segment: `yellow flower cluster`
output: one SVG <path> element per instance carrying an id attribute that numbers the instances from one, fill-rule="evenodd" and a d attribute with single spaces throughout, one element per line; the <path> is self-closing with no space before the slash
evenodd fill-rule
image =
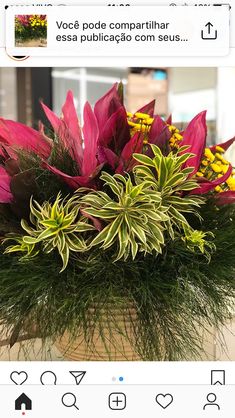
<path id="1" fill-rule="evenodd" d="M 180 142 L 182 141 L 183 137 L 180 133 L 180 132 L 176 127 L 172 125 L 168 125 L 168 129 L 169 129 L 172 135 L 169 141 L 171 149 L 173 149 L 178 150 L 178 149 L 180 146 Z"/>
<path id="2" fill-rule="evenodd" d="M 222 177 L 228 171 L 230 163 L 224 158 L 224 154 L 225 150 L 220 146 L 215 146 L 215 152 L 208 148 L 205 148 L 204 154 L 202 159 L 200 168 L 196 175 L 199 177 L 203 177 L 211 181 Z M 233 176 L 235 173 L 233 173 L 226 181 L 220 185 L 215 187 L 215 192 L 221 192 L 231 190 L 235 191 L 235 179 Z"/>
<path id="3" fill-rule="evenodd" d="M 31 28 L 32 27 L 37 27 L 41 26 L 42 27 L 46 27 L 47 25 L 47 19 L 45 18 L 43 18 L 39 15 L 34 15 L 30 16 L 29 20 Z"/>
<path id="4" fill-rule="evenodd" d="M 150 115 L 144 113 L 138 112 L 134 114 L 127 112 L 127 117 L 128 123 L 131 128 L 132 135 L 133 134 L 137 133 L 135 132 L 140 132 L 146 134 L 145 136 L 144 143 L 148 143 L 148 140 L 147 135 L 151 128 L 154 118 L 151 118 Z"/>
<path id="5" fill-rule="evenodd" d="M 148 134 L 150 130 L 154 120 L 154 118 L 150 117 L 150 115 L 144 113 L 138 112 L 134 114 L 127 112 L 127 115 L 128 123 L 131 128 L 132 134 L 136 134 L 134 133 L 139 132 L 146 134 L 143 142 L 146 144 L 148 143 Z M 175 126 L 171 125 L 167 125 L 172 135 L 169 141 L 171 149 L 178 149 L 179 147 L 179 143 L 183 138 L 179 131 Z"/>

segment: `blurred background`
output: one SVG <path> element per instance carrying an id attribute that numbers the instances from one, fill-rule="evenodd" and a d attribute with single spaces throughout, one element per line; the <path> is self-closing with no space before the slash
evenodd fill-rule
<path id="1" fill-rule="evenodd" d="M 68 89 L 73 90 L 78 114 L 81 120 L 84 103 L 88 100 L 93 106 L 97 99 L 107 91 L 114 82 L 122 80 L 126 87 L 125 92 L 126 107 L 129 111 L 133 112 L 150 100 L 156 98 L 156 112 L 165 118 L 172 113 L 174 122 L 180 129 L 198 113 L 202 110 L 207 110 L 208 135 L 208 145 L 228 139 L 235 135 L 235 111 L 234 107 L 235 91 L 235 68 L 123 68 L 91 68 L 0 68 L 0 116 L 22 122 L 33 126 L 37 125 L 38 120 L 45 120 L 39 104 L 40 98 L 59 114 Z"/>

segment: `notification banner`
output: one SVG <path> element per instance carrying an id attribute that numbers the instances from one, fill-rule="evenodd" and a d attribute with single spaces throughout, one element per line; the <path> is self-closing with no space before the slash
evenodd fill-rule
<path id="1" fill-rule="evenodd" d="M 150 6 L 133 6 L 127 9 L 119 7 L 114 9 L 106 6 L 81 6 L 65 7 L 61 6 L 43 7 L 32 7 L 10 6 L 6 12 L 6 25 L 8 29 L 6 33 L 6 45 L 7 51 L 10 55 L 53 56 L 106 57 L 169 56 L 226 56 L 229 52 L 229 6 L 200 8 L 192 6 L 188 7 Z"/>

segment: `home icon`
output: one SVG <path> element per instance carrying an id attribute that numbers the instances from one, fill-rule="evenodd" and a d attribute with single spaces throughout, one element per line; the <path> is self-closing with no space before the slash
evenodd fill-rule
<path id="1" fill-rule="evenodd" d="M 32 402 L 28 396 L 25 394 L 23 393 L 16 399 L 15 404 L 15 410 L 21 410 L 24 405 L 25 410 L 32 410 Z"/>

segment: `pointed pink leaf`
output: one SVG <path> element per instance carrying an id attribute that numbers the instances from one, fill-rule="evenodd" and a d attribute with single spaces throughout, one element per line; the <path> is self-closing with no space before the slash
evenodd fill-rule
<path id="1" fill-rule="evenodd" d="M 116 173 L 120 174 L 124 174 L 124 172 L 128 172 L 133 169 L 133 167 L 137 164 L 138 164 L 136 160 L 133 159 L 133 153 L 142 153 L 143 147 L 143 136 L 139 133 L 137 132 L 130 140 L 125 146 L 121 154 L 120 158 L 120 162 L 116 170 Z"/>
<path id="2" fill-rule="evenodd" d="M 100 131 L 101 133 L 107 121 L 113 113 L 115 113 L 118 108 L 123 106 L 122 105 L 118 92 L 118 83 L 115 83 L 109 91 L 102 97 L 97 101 L 94 107 L 94 112 L 97 119 L 98 125 Z"/>
<path id="3" fill-rule="evenodd" d="M 194 167 L 194 170 L 190 176 L 191 176 L 197 172 L 201 162 L 202 157 L 206 144 L 207 129 L 206 122 L 206 111 L 203 111 L 196 116 L 189 124 L 186 128 L 183 135 L 183 139 L 180 145 L 183 146 L 187 145 L 190 147 L 184 152 L 189 152 L 195 155 L 187 160 L 183 167 L 183 168 L 188 167 Z"/>
<path id="4" fill-rule="evenodd" d="M 85 209 L 81 209 L 80 211 L 82 215 L 88 219 L 90 219 L 94 225 L 97 230 L 100 231 L 102 230 L 102 225 L 100 221 L 96 218 L 85 212 Z"/>
<path id="5" fill-rule="evenodd" d="M 40 132 L 37 131 L 20 123 L 0 118 L 0 143 L 6 144 L 14 149 L 19 148 L 34 152 L 41 157 L 45 158 L 49 157 L 51 151 L 51 147 L 49 143 L 43 137 Z"/>
<path id="6" fill-rule="evenodd" d="M 120 107 L 115 113 L 113 113 L 106 123 L 103 129 L 102 134 L 99 141 L 102 146 L 107 147 L 113 150 L 116 154 L 120 154 L 120 153 L 125 145 L 130 139 L 130 130 L 127 119 L 126 111 L 124 107 Z"/>
<path id="7" fill-rule="evenodd" d="M 166 121 L 166 124 L 171 125 L 172 125 L 172 114 L 170 115 L 169 116 Z"/>
<path id="8" fill-rule="evenodd" d="M 71 176 L 52 166 L 46 163 L 43 163 L 42 166 L 50 171 L 54 174 L 61 178 L 70 188 L 75 190 L 81 186 L 85 186 L 87 184 L 88 180 L 88 179 L 83 178 L 83 180 L 81 176 Z"/>
<path id="9" fill-rule="evenodd" d="M 164 122 L 160 116 L 156 115 L 152 124 L 151 127 L 149 134 L 149 142 L 156 144 L 157 144 L 157 140 L 159 136 L 166 127 L 166 123 Z"/>
<path id="10" fill-rule="evenodd" d="M 51 147 L 53 147 L 53 140 L 46 135 L 45 132 L 44 126 L 41 121 L 39 121 L 38 126 L 38 130 L 43 138 L 44 138 L 46 142 L 48 142 Z"/>
<path id="11" fill-rule="evenodd" d="M 45 114 L 51 125 L 55 133 L 58 134 L 61 128 L 61 119 L 49 108 L 42 102 L 41 101 L 41 105 Z"/>
<path id="12" fill-rule="evenodd" d="M 96 188 L 95 179 L 95 178 L 98 174 L 102 168 L 103 165 L 98 166 L 91 176 L 71 176 L 52 166 L 45 162 L 42 165 L 43 168 L 47 169 L 57 176 L 68 185 L 71 189 L 75 190 L 80 187 L 87 187 Z"/>
<path id="13" fill-rule="evenodd" d="M 210 149 L 212 152 L 216 152 L 216 146 L 218 146 L 222 147 L 225 151 L 234 143 L 235 139 L 235 137 L 233 137 L 233 138 L 223 143 L 217 144 L 213 146 L 210 147 Z"/>
<path id="14" fill-rule="evenodd" d="M 154 113 L 155 105 L 155 100 L 154 100 L 140 108 L 136 113 L 145 113 L 149 115 L 151 117 L 153 117 Z"/>
<path id="15" fill-rule="evenodd" d="M 62 108 L 63 115 L 63 119 L 68 130 L 69 134 L 67 138 L 69 142 L 67 145 L 69 149 L 71 147 L 74 158 L 80 165 L 82 160 L 83 153 L 82 146 L 82 135 L 81 130 L 78 119 L 76 109 L 74 103 L 74 99 L 73 94 L 70 90 L 67 94 L 66 101 Z"/>
<path id="16" fill-rule="evenodd" d="M 10 186 L 11 182 L 11 178 L 3 167 L 0 167 L 0 203 L 9 203 L 13 201 L 13 195 L 12 195 Z"/>
<path id="17" fill-rule="evenodd" d="M 83 129 L 84 143 L 84 152 L 82 168 L 82 176 L 90 176 L 95 170 L 98 164 L 97 159 L 97 144 L 99 133 L 97 122 L 96 118 L 89 103 L 87 102 L 84 108 L 84 125 Z"/>
<path id="18" fill-rule="evenodd" d="M 99 163 L 104 165 L 106 163 L 112 167 L 112 169 L 115 169 L 117 165 L 118 161 L 118 157 L 113 151 L 108 148 L 100 146 L 98 149 L 98 157 Z"/>
<path id="19" fill-rule="evenodd" d="M 159 116 L 154 116 L 154 121 L 151 127 L 149 134 L 149 143 L 157 145 L 162 151 L 164 155 L 166 155 L 170 152 L 169 140 L 171 137 L 171 133 L 166 124 Z"/>
<path id="20" fill-rule="evenodd" d="M 127 161 L 132 157 L 133 153 L 138 153 L 142 152 L 143 144 L 143 136 L 138 132 L 137 131 L 125 146 L 121 154 L 121 158 L 122 157 L 124 161 Z"/>
<path id="21" fill-rule="evenodd" d="M 74 102 L 74 99 L 72 91 L 68 91 L 67 95 L 66 100 L 62 108 L 63 118 L 69 130 L 73 137 L 77 139 L 78 143 L 79 141 L 81 146 L 82 141 L 81 130 L 79 124 L 78 118 Z"/>
<path id="22" fill-rule="evenodd" d="M 76 112 L 74 105 L 73 96 L 70 90 L 67 95 L 65 103 L 62 108 L 63 114 L 64 119 L 59 118 L 52 110 L 48 108 L 45 104 L 41 103 L 43 109 L 49 121 L 52 126 L 55 133 L 60 139 L 64 147 L 69 150 L 71 157 L 78 163 L 80 170 L 82 165 L 82 154 L 83 156 L 81 133 Z"/>

